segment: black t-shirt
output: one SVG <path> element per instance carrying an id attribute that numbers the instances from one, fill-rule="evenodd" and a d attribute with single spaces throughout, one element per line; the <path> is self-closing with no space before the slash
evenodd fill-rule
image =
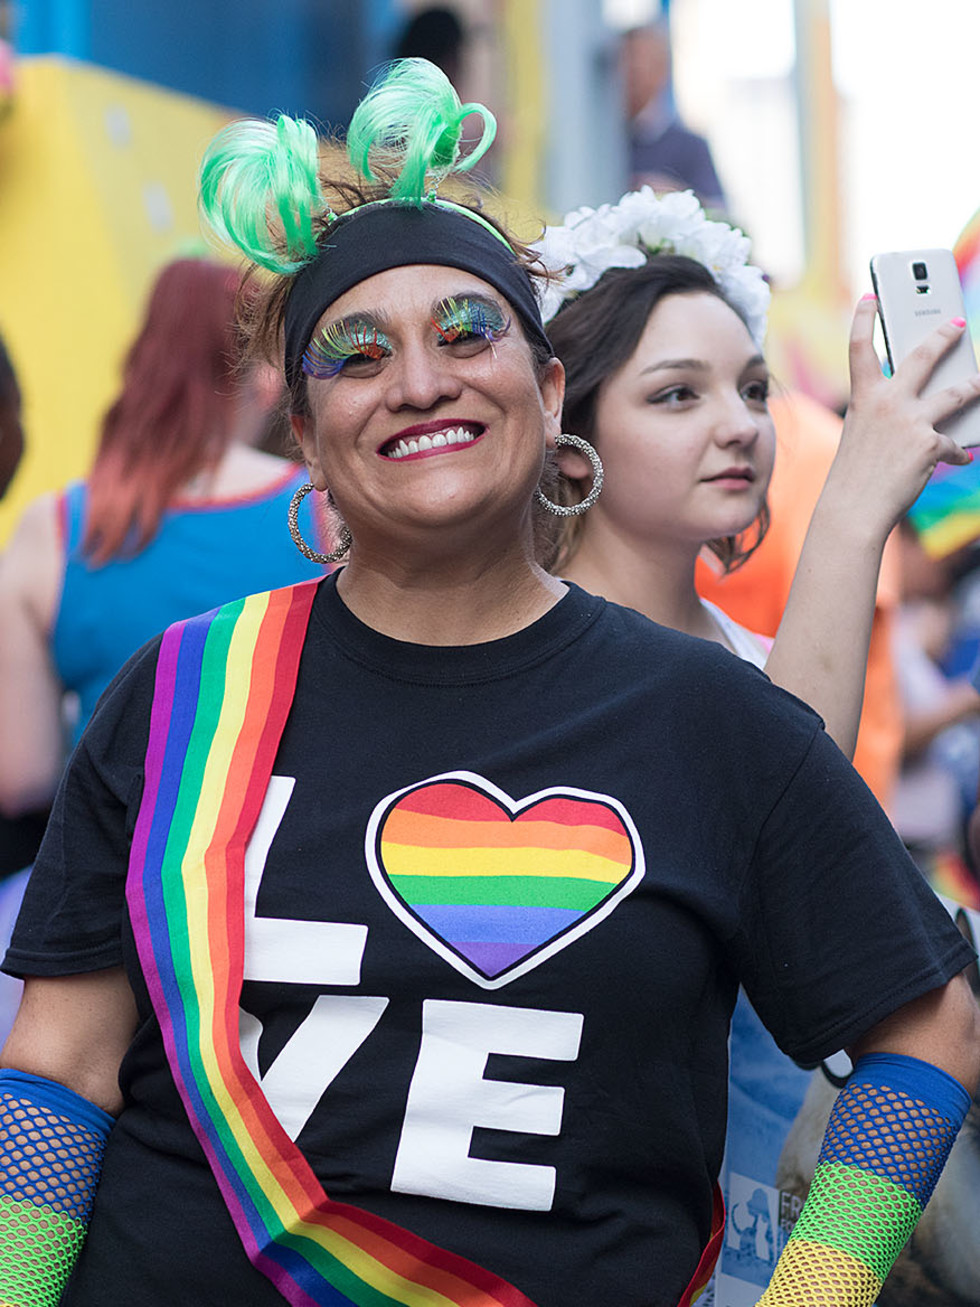
<path id="1" fill-rule="evenodd" d="M 393 641 L 360 624 L 325 580 L 314 603 L 292 708 L 248 855 L 242 1045 L 276 1112 L 331 1196 L 363 1206 L 504 1276 L 542 1307 L 675 1305 L 704 1248 L 725 1130 L 727 1026 L 739 980 L 785 1052 L 811 1063 L 852 1041 L 895 1008 L 952 977 L 973 955 L 906 856 L 887 819 L 808 709 L 720 647 L 677 634 L 575 589 L 529 629 L 490 644 L 439 649 Z M 5 964 L 17 974 L 53 975 L 126 964 L 144 1020 L 120 1071 L 126 1107 L 112 1134 L 87 1244 L 64 1302 L 75 1307 L 281 1303 L 278 1293 L 248 1262 L 178 1099 L 137 963 L 123 898 L 127 848 L 140 798 L 156 645 L 129 663 L 101 703 L 66 775 Z"/>

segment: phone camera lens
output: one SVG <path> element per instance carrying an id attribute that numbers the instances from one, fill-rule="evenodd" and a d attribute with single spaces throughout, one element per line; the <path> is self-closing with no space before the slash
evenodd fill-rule
<path id="1" fill-rule="evenodd" d="M 926 264 L 920 261 L 912 263 L 912 270 L 914 279 L 918 281 L 925 281 L 928 277 L 928 272 Z"/>

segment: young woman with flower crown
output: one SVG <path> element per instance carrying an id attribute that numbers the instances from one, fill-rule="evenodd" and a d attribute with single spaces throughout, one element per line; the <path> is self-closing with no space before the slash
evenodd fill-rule
<path id="1" fill-rule="evenodd" d="M 312 128 L 290 120 L 228 127 L 206 157 L 201 190 L 210 219 L 274 275 L 258 335 L 283 343 L 294 425 L 314 488 L 328 491 L 345 525 L 346 567 L 323 581 L 251 598 L 173 627 L 131 661 L 94 716 L 64 782 L 5 965 L 29 979 L 0 1078 L 0 1297 L 13 1304 L 57 1302 L 73 1307 L 309 1303 L 420 1307 L 667 1307 L 690 1302 L 707 1275 L 721 1229 L 715 1184 L 724 1136 L 727 1027 L 739 979 L 789 1049 L 815 1059 L 846 1042 L 871 1055 L 850 1108 L 886 1181 L 855 1165 L 854 1197 L 827 1199 L 788 1279 L 809 1304 L 844 1257 L 861 1301 L 928 1186 L 874 1119 L 882 1103 L 898 1106 L 918 1133 L 913 1150 L 925 1173 L 941 1163 L 980 1067 L 977 1014 L 961 972 L 973 955 L 911 867 L 889 824 L 807 709 L 707 641 L 692 640 L 550 577 L 534 560 L 545 455 L 559 443 L 562 373 L 542 327 L 527 253 L 476 209 L 437 198 L 435 187 L 455 162 L 464 107 L 430 66 L 409 60 L 360 106 L 347 141 L 369 184 L 335 189 L 327 209 Z M 834 1242 L 845 1212 L 878 1221 L 872 1269 Z M 375 184 L 381 145 L 404 165 Z M 879 1214 L 897 1196 L 902 1222 Z M 898 1078 L 881 1088 L 880 1062 Z"/>
<path id="2" fill-rule="evenodd" d="M 763 538 L 768 524 L 766 494 L 775 455 L 775 432 L 767 407 L 769 377 L 761 350 L 769 292 L 760 270 L 747 263 L 748 242 L 738 231 L 707 219 L 691 193 L 657 196 L 647 187 L 597 211 L 580 210 L 546 233 L 539 246 L 546 263 L 561 270 L 544 304 L 552 342 L 566 369 L 565 424 L 598 447 L 605 471 L 602 499 L 586 517 L 573 517 L 559 549 L 555 570 L 564 577 L 680 630 L 721 643 L 819 710 L 830 734 L 850 757 L 856 740 L 880 559 L 889 531 L 920 490 L 938 458 L 964 463 L 968 456 L 933 427 L 964 395 L 926 404 L 916 394 L 940 352 L 959 336 L 963 323 L 948 324 L 913 368 L 901 371 L 892 383 L 882 377 L 872 346 L 873 304 L 866 300 L 857 312 L 851 345 L 853 396 L 841 446 L 811 524 L 789 604 L 775 642 L 763 642 L 696 594 L 694 564 L 703 545 L 713 550 L 725 571 L 739 565 Z M 785 1096 L 795 1074 L 801 1100 L 809 1079 L 781 1054 L 742 994 L 734 1017 L 730 1067 L 734 1086 L 770 1074 Z M 559 455 L 573 479 L 572 503 L 587 491 L 592 470 L 572 450 Z M 729 1139 L 729 1155 L 745 1157 L 745 1138 Z M 734 1129 L 757 1129 L 736 1118 Z M 759 1183 L 773 1176 L 753 1173 Z"/>
<path id="3" fill-rule="evenodd" d="M 920 400 L 918 393 L 939 357 L 965 329 L 963 321 L 947 323 L 892 381 L 883 377 L 872 343 L 874 297 L 857 306 L 850 347 L 852 394 L 839 450 L 813 519 L 782 624 L 771 649 L 698 597 L 694 581 L 695 558 L 706 545 L 726 570 L 737 567 L 761 541 L 768 524 L 766 493 L 775 454 L 775 434 L 766 403 L 770 381 L 762 351 L 769 291 L 761 271 L 747 262 L 750 242 L 738 231 L 707 218 L 691 192 L 656 195 L 647 187 L 599 210 L 580 209 L 547 231 L 537 247 L 547 265 L 559 271 L 543 302 L 550 338 L 567 372 L 563 424 L 598 448 L 606 475 L 603 494 L 593 513 L 572 519 L 554 565 L 561 576 L 677 629 L 725 644 L 818 710 L 830 734 L 849 758 L 856 742 L 879 564 L 888 533 L 920 492 L 938 460 L 964 464 L 970 457 L 934 425 L 973 395 L 963 390 Z M 559 456 L 575 487 L 570 500 L 581 499 L 592 481 L 589 464 L 572 448 Z"/>

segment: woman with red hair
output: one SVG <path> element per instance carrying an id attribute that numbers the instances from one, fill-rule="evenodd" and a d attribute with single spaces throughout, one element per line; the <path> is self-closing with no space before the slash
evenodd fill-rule
<path id="1" fill-rule="evenodd" d="M 288 501 L 305 478 L 291 463 L 251 447 L 262 431 L 279 388 L 271 393 L 261 371 L 239 372 L 240 342 L 235 313 L 239 276 L 226 266 L 200 259 L 183 259 L 165 266 L 153 286 L 144 322 L 125 362 L 122 389 L 105 416 L 95 461 L 87 480 L 35 500 L 24 513 L 0 565 L 0 811 L 11 816 L 45 807 L 53 796 L 65 757 L 64 703 L 66 691 L 78 695 L 72 734 L 77 739 L 103 689 L 130 655 L 167 624 L 265 587 L 290 583 L 323 572 L 296 553 L 287 526 Z"/>

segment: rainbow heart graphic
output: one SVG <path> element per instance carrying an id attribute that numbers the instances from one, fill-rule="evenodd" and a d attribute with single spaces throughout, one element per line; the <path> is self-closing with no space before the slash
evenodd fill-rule
<path id="1" fill-rule="evenodd" d="M 426 945 L 482 988 L 499 988 L 546 960 L 603 921 L 644 876 L 644 859 L 636 827 L 622 803 L 608 796 L 568 787 L 553 787 L 517 801 L 477 774 L 461 771 L 435 776 L 385 797 L 374 809 L 366 832 L 366 856 L 373 880 L 389 907 Z"/>

